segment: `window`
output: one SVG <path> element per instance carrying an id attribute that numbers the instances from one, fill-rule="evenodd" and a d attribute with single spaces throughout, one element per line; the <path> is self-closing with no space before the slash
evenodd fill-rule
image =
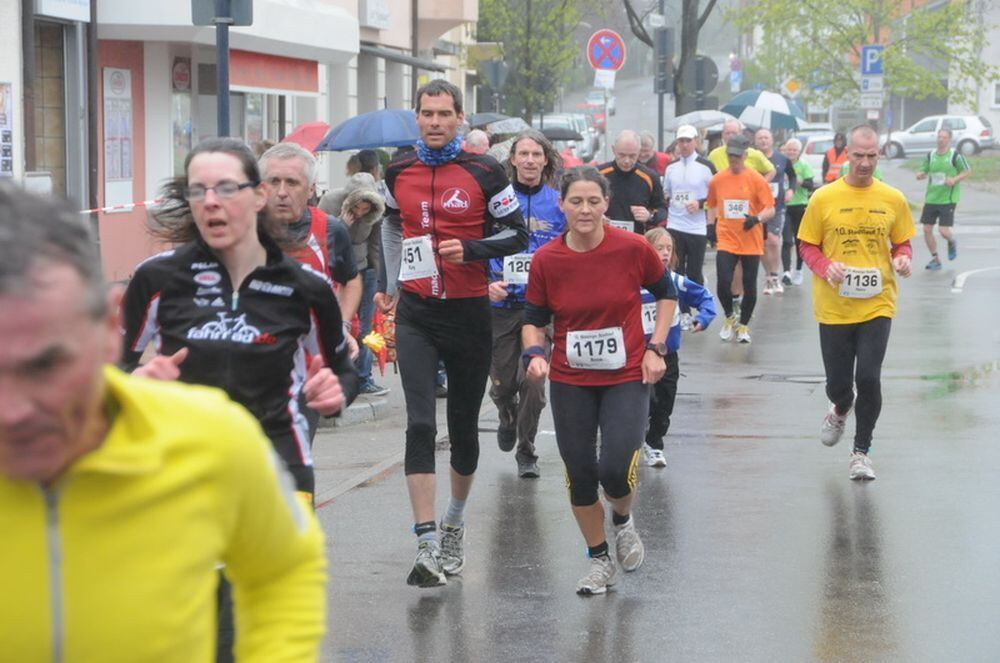
<path id="1" fill-rule="evenodd" d="M 964 131 L 966 128 L 966 124 L 964 120 L 960 118 L 945 118 L 942 123 L 942 128 L 950 129 L 955 132 L 960 131 Z"/>
<path id="2" fill-rule="evenodd" d="M 911 133 L 925 133 L 934 132 L 937 127 L 937 119 L 931 119 L 920 122 L 911 129 Z"/>

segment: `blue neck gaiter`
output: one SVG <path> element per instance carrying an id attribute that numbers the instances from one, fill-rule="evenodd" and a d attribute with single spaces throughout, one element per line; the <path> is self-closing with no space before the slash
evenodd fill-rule
<path id="1" fill-rule="evenodd" d="M 427 146 L 422 139 L 418 139 L 416 146 L 417 155 L 419 160 L 429 166 L 437 166 L 442 165 L 456 158 L 461 150 L 462 140 L 461 136 L 457 135 L 452 141 L 440 149 L 433 149 Z"/>

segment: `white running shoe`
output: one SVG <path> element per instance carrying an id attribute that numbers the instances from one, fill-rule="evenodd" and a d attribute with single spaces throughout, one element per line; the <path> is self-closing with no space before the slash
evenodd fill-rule
<path id="1" fill-rule="evenodd" d="M 773 288 L 772 292 L 777 295 L 784 293 L 784 287 L 781 280 L 777 277 L 773 277 Z"/>
<path id="2" fill-rule="evenodd" d="M 793 284 L 792 280 L 792 276 L 790 271 L 784 271 L 784 272 L 781 278 L 781 282 L 785 285 L 789 285 L 789 286 Z"/>
<path id="3" fill-rule="evenodd" d="M 441 555 L 438 541 L 423 541 L 418 546 L 418 552 L 413 567 L 406 580 L 407 584 L 424 588 L 446 585 L 447 581 L 445 574 L 441 567 Z"/>
<path id="4" fill-rule="evenodd" d="M 742 344 L 750 344 L 752 340 L 749 328 L 747 325 L 738 325 L 736 328 L 737 337 L 737 341 Z"/>
<path id="5" fill-rule="evenodd" d="M 629 520 L 624 524 L 616 527 L 616 539 L 615 543 L 617 560 L 624 571 L 631 572 L 640 567 L 644 559 L 644 546 L 635 528 L 634 517 L 630 515 Z"/>
<path id="6" fill-rule="evenodd" d="M 734 328 L 737 322 L 737 318 L 735 314 L 723 320 L 722 328 L 719 333 L 720 338 L 724 341 L 728 341 L 732 339 L 734 334 Z"/>
<path id="7" fill-rule="evenodd" d="M 875 480 L 876 476 L 873 470 L 871 461 L 868 455 L 859 451 L 853 451 L 850 458 L 849 468 L 851 480 L 863 480 L 861 481 Z"/>
<path id="8" fill-rule="evenodd" d="M 603 594 L 614 585 L 617 579 L 617 569 L 614 561 L 607 555 L 590 558 L 590 568 L 588 572 L 578 583 L 576 592 L 581 595 L 590 595 Z"/>
<path id="9" fill-rule="evenodd" d="M 775 284 L 773 279 L 769 276 L 766 278 L 764 287 L 762 291 L 762 295 L 770 295 L 774 294 L 775 290 Z"/>
<path id="10" fill-rule="evenodd" d="M 823 421 L 821 429 L 821 441 L 824 445 L 832 447 L 838 443 L 842 437 L 850 410 L 843 415 L 838 414 L 834 405 L 832 403 Z"/>
<path id="11" fill-rule="evenodd" d="M 804 279 L 804 275 L 803 270 L 795 270 L 792 275 L 792 284 L 797 286 L 802 285 Z"/>
<path id="12" fill-rule="evenodd" d="M 690 331 L 694 326 L 694 321 L 693 316 L 689 313 L 682 313 L 680 319 L 680 327 L 682 331 Z"/>
<path id="13" fill-rule="evenodd" d="M 441 544 L 440 561 L 443 572 L 447 575 L 457 575 L 463 570 L 465 561 L 464 543 L 465 531 L 465 526 L 455 527 L 441 523 L 439 529 L 441 533 Z"/>
<path id="14" fill-rule="evenodd" d="M 643 444 L 644 459 L 647 465 L 651 467 L 666 467 L 666 461 L 662 450 L 653 448 L 647 444 Z"/>

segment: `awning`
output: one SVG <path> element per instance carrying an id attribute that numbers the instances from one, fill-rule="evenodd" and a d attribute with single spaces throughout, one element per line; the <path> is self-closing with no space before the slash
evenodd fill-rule
<path id="1" fill-rule="evenodd" d="M 428 71 L 443 72 L 453 68 L 446 66 L 434 61 L 415 57 L 396 51 L 362 43 L 360 46 L 360 53 L 366 54 L 385 59 L 386 60 L 417 67 Z"/>

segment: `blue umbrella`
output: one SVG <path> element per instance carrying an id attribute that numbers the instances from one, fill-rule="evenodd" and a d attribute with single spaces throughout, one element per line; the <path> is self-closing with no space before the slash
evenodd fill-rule
<path id="1" fill-rule="evenodd" d="M 786 129 L 798 129 L 798 119 L 805 119 L 804 113 L 798 104 L 779 94 L 766 91 L 751 90 L 739 93 L 720 109 L 722 112 L 731 114 L 751 128 Z"/>
<path id="2" fill-rule="evenodd" d="M 330 130 L 317 147 L 315 151 L 340 151 L 382 147 L 397 147 L 415 144 L 420 136 L 413 110 L 385 109 L 362 114 L 349 119 Z"/>

